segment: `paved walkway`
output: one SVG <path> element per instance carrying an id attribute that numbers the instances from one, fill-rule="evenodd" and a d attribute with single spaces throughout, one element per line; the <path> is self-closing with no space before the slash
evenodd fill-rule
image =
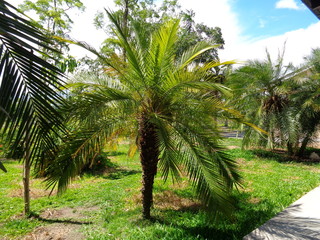
<path id="1" fill-rule="evenodd" d="M 320 187 L 317 187 L 292 204 L 290 206 L 270 220 L 243 238 L 245 240 L 262 240 L 266 239 L 275 240 L 285 239 L 296 240 L 310 239 L 311 240 L 320 239 Z"/>

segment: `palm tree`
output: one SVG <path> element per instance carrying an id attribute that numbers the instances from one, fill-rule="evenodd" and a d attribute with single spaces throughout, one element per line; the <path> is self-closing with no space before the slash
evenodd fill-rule
<path id="1" fill-rule="evenodd" d="M 269 133 L 267 137 L 248 127 L 244 139 L 244 145 L 253 145 L 268 146 L 272 148 L 276 145 L 282 146 L 286 144 L 290 147 L 291 138 L 293 138 L 294 133 L 289 133 L 288 130 L 294 130 L 289 125 L 293 123 L 290 121 L 289 102 L 289 90 L 287 86 L 291 78 L 295 75 L 296 71 L 291 64 L 285 65 L 283 64 L 284 51 L 278 55 L 277 61 L 273 62 L 270 55 L 267 50 L 267 59 L 263 61 L 259 60 L 251 60 L 242 67 L 234 71 L 231 75 L 229 81 L 230 87 L 234 89 L 235 95 L 234 99 L 239 111 L 243 113 L 251 122 L 265 130 Z"/>
<path id="2" fill-rule="evenodd" d="M 5 141 L 10 147 L 12 151 L 16 151 L 19 147 L 23 149 L 24 155 L 24 175 L 23 179 L 25 190 L 25 213 L 29 215 L 29 177 L 31 164 L 41 164 L 43 150 L 48 154 L 52 153 L 55 148 L 55 143 L 52 135 L 63 128 L 62 118 L 57 109 L 63 103 L 62 98 L 58 91 L 61 86 L 61 73 L 56 67 L 43 60 L 41 57 L 44 53 L 39 48 L 55 51 L 49 47 L 50 41 L 42 32 L 31 24 L 24 15 L 20 14 L 15 7 L 3 0 L 0 0 L 0 107 L 0 133 L 5 136 Z"/>
<path id="3" fill-rule="evenodd" d="M 224 109 L 224 105 L 210 92 L 215 91 L 226 93 L 227 89 L 221 85 L 206 80 L 208 69 L 221 65 L 215 62 L 200 66 L 192 63 L 200 54 L 214 47 L 204 43 L 199 43 L 177 59 L 175 53 L 179 21 L 172 21 L 165 24 L 152 34 L 149 39 L 141 38 L 142 29 L 136 28 L 134 35 L 134 41 L 129 41 L 120 25 L 121 21 L 108 12 L 109 18 L 114 24 L 114 30 L 121 46 L 125 51 L 127 59 L 122 61 L 124 57 L 114 54 L 113 58 L 103 59 L 106 65 L 104 73 L 97 74 L 97 80 L 84 83 L 75 84 L 78 88 L 70 88 L 69 116 L 72 123 L 73 133 L 66 137 L 56 161 L 45 169 L 48 185 L 52 187 L 57 185 L 59 191 L 64 190 L 71 179 L 79 173 L 81 166 L 94 157 L 107 143 L 120 136 L 131 137 L 133 143 L 136 143 L 140 151 L 140 158 L 142 169 L 142 194 L 143 216 L 146 220 L 151 218 L 150 211 L 153 201 L 153 185 L 156 174 L 160 171 L 164 180 L 171 174 L 174 179 L 178 180 L 182 174 L 186 174 L 192 183 L 199 197 L 210 212 L 227 212 L 231 210 L 231 201 L 229 195 L 232 188 L 240 179 L 235 161 L 231 160 L 220 145 L 220 135 L 214 118 Z"/>
<path id="4" fill-rule="evenodd" d="M 302 140 L 300 145 L 299 142 L 296 143 L 294 154 L 302 157 L 308 144 L 312 139 L 312 135 L 317 131 L 320 123 L 320 103 L 319 99 L 320 87 L 320 49 L 314 49 L 309 57 L 305 58 L 306 62 L 304 69 L 300 73 L 295 76 L 294 81 L 292 81 L 290 85 L 291 89 L 290 100 L 292 103 L 292 108 L 294 109 L 295 117 L 298 127 L 299 131 L 298 138 Z"/>

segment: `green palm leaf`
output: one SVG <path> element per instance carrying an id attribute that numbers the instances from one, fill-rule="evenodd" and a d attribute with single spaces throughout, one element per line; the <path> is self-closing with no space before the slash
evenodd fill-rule
<path id="1" fill-rule="evenodd" d="M 56 50 L 49 47 L 50 41 L 43 33 L 36 28 L 10 4 L 2 0 L 0 4 L 0 95 L 0 131 L 6 134 L 6 139 L 11 145 L 13 151 L 19 146 L 24 146 L 27 139 L 30 147 L 31 155 L 31 159 L 40 158 L 42 149 L 50 154 L 55 145 L 53 138 L 51 137 L 52 133 L 56 134 L 63 129 L 62 118 L 58 110 L 59 106 L 63 103 L 62 97 L 59 93 L 59 89 L 62 85 L 61 77 L 63 77 L 59 69 L 49 63 L 40 57 L 45 53 L 38 48 L 54 51 Z"/>

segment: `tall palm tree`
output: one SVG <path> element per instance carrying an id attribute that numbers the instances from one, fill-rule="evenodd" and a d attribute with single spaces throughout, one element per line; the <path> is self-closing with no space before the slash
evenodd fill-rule
<path id="1" fill-rule="evenodd" d="M 63 102 L 58 90 L 61 86 L 61 73 L 56 67 L 43 60 L 41 57 L 44 53 L 39 48 L 55 51 L 49 47 L 50 41 L 43 32 L 33 26 L 31 22 L 14 7 L 5 1 L 0 0 L 0 111 L 0 133 L 5 136 L 5 141 L 10 147 L 12 151 L 22 147 L 25 156 L 24 167 L 25 204 L 25 211 L 28 215 L 29 209 L 29 183 L 30 167 L 32 163 L 38 164 L 42 158 L 42 152 L 53 153 L 55 146 L 52 134 L 63 129 L 62 118 L 57 109 Z"/>
<path id="2" fill-rule="evenodd" d="M 214 120 L 218 113 L 224 109 L 224 105 L 211 93 L 215 90 L 225 94 L 228 90 L 221 85 L 206 80 L 208 69 L 221 64 L 216 62 L 200 66 L 191 64 L 202 53 L 214 47 L 204 43 L 199 43 L 181 56 L 179 60 L 175 54 L 179 21 L 172 21 L 165 24 L 151 35 L 149 39 L 141 38 L 142 29 L 137 28 L 134 34 L 134 41 L 129 41 L 120 25 L 121 21 L 108 12 L 109 18 L 114 24 L 114 31 L 122 48 L 125 49 L 127 60 L 122 62 L 123 57 L 115 55 L 111 58 L 103 59 L 106 65 L 104 73 L 95 82 L 79 83 L 75 84 L 78 88 L 70 90 L 69 112 L 72 123 L 73 133 L 67 136 L 55 163 L 49 165 L 45 171 L 49 186 L 58 186 L 58 190 L 62 191 L 73 177 L 79 173 L 81 166 L 91 159 L 108 142 L 119 136 L 132 137 L 140 150 L 140 158 L 142 169 L 142 192 L 143 218 L 151 219 L 150 211 L 153 201 L 153 187 L 154 179 L 159 170 L 165 180 L 171 174 L 174 179 L 179 179 L 182 174 L 186 174 L 192 183 L 199 197 L 210 212 L 227 212 L 231 210 L 231 202 L 229 195 L 232 188 L 240 179 L 235 161 L 230 159 L 221 146 L 218 127 Z"/>

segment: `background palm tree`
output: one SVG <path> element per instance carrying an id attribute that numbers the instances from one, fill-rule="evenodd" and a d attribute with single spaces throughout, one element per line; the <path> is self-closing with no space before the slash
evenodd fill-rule
<path id="1" fill-rule="evenodd" d="M 255 131 L 251 128 L 246 129 L 244 139 L 244 145 L 258 145 L 266 147 L 282 146 L 290 142 L 290 137 L 294 134 L 288 134 L 288 129 L 290 129 L 290 114 L 288 111 L 289 103 L 289 90 L 287 86 L 291 78 L 295 75 L 296 71 L 292 64 L 285 65 L 283 64 L 284 51 L 279 54 L 277 60 L 273 62 L 270 55 L 267 50 L 267 56 L 266 60 L 255 60 L 249 61 L 242 67 L 234 71 L 230 76 L 229 83 L 235 94 L 234 99 L 238 110 L 242 113 L 253 123 L 268 132 L 268 135 L 263 135 L 259 132 Z"/>
<path id="2" fill-rule="evenodd" d="M 234 71 L 229 78 L 229 85 L 234 89 L 235 95 L 235 102 L 239 111 L 255 124 L 264 129 L 269 133 L 268 138 L 249 128 L 245 132 L 244 145 L 259 145 L 265 147 L 286 147 L 289 155 L 296 155 L 301 157 L 304 153 L 308 143 L 312 140 L 312 135 L 316 132 L 319 125 L 320 118 L 319 97 L 319 60 L 320 53 L 319 49 L 315 49 L 302 67 L 296 68 L 289 64 L 286 67 L 283 62 L 284 51 L 280 54 L 275 62 L 272 61 L 268 52 L 266 61 L 250 61 L 244 66 Z"/>
<path id="3" fill-rule="evenodd" d="M 29 214 L 29 183 L 30 167 L 33 162 L 36 165 L 41 163 L 43 150 L 48 154 L 52 154 L 55 149 L 55 142 L 52 135 L 63 128 L 62 119 L 57 107 L 62 104 L 62 97 L 58 89 L 62 86 L 60 70 L 41 58 L 44 53 L 39 48 L 55 51 L 49 47 L 50 41 L 43 32 L 38 29 L 31 24 L 24 15 L 20 14 L 14 7 L 5 1 L 0 0 L 0 106 L 0 132 L 6 144 L 10 146 L 10 150 L 14 152 L 18 149 L 23 149 L 25 159 L 24 164 L 24 178 L 23 176 L 25 191 L 25 213 Z"/>
<path id="4" fill-rule="evenodd" d="M 293 149 L 293 153 L 299 156 L 303 156 L 307 146 L 312 140 L 313 135 L 318 129 L 320 122 L 320 101 L 319 97 L 320 91 L 320 49 L 314 49 L 309 57 L 305 58 L 306 62 L 304 69 L 298 74 L 295 77 L 290 83 L 291 92 L 290 96 L 290 100 L 292 103 L 292 107 L 296 121 L 298 130 L 299 128 L 297 142 Z"/>
<path id="5" fill-rule="evenodd" d="M 153 200 L 153 185 L 155 176 L 159 169 L 163 178 L 167 179 L 170 174 L 176 181 L 183 175 L 187 175 L 195 188 L 197 194 L 209 211 L 214 212 L 230 212 L 232 208 L 232 202 L 229 197 L 232 187 L 239 182 L 236 162 L 223 152 L 220 142 L 219 128 L 214 120 L 224 108 L 223 103 L 213 95 L 211 91 L 219 91 L 222 95 L 228 92 L 226 88 L 219 84 L 206 81 L 207 73 L 210 68 L 221 65 L 215 62 L 200 66 L 192 63 L 200 54 L 214 47 L 202 42 L 183 54 L 179 60 L 175 55 L 175 46 L 178 37 L 179 21 L 172 21 L 165 24 L 146 39 L 143 30 L 136 26 L 133 40 L 129 41 L 121 26 L 121 21 L 108 12 L 109 17 L 114 25 L 114 31 L 122 48 L 126 51 L 126 62 L 123 57 L 115 54 L 110 58 L 102 60 L 106 63 L 105 72 L 96 75 L 97 80 L 84 83 L 76 83 L 70 90 L 68 111 L 73 131 L 65 140 L 65 144 L 61 146 L 60 153 L 54 164 L 49 164 L 45 171 L 49 187 L 58 185 L 58 190 L 62 191 L 73 177 L 77 175 L 83 165 L 101 151 L 105 144 L 120 136 L 127 136 L 132 140 L 131 150 L 137 145 L 140 151 L 140 158 L 142 169 L 142 194 L 143 218 L 151 219 L 150 211 Z"/>

